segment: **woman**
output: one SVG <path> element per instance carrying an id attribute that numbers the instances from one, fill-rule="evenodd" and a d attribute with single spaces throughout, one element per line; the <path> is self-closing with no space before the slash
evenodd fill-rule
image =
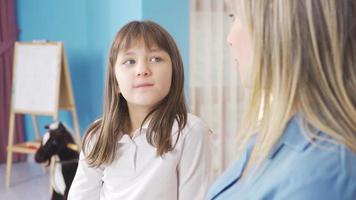
<path id="1" fill-rule="evenodd" d="M 239 160 L 217 180 L 208 193 L 208 200 L 249 199 L 294 199 L 298 200 L 313 199 L 356 199 L 356 20 L 356 2 L 351 0 L 236 0 L 237 15 L 228 38 L 231 45 L 234 58 L 238 62 L 243 85 L 252 92 L 241 126 Z"/>

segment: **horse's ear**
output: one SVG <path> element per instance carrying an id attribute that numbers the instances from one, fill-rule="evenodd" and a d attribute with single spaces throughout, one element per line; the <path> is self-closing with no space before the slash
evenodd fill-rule
<path id="1" fill-rule="evenodd" d="M 62 122 L 59 122 L 58 127 L 59 130 L 65 130 L 66 129 Z"/>
<path id="2" fill-rule="evenodd" d="M 45 125 L 44 128 L 48 130 L 49 129 L 49 125 Z"/>

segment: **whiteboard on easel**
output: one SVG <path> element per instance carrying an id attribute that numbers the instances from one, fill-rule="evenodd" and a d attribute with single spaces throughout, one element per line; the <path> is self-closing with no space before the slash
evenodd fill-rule
<path id="1" fill-rule="evenodd" d="M 61 58 L 62 48 L 61 43 L 16 43 L 15 47 L 14 64 L 14 75 L 12 96 L 13 102 L 13 108 L 15 112 L 30 113 L 41 113 L 50 115 L 57 112 L 58 104 L 61 63 Z"/>

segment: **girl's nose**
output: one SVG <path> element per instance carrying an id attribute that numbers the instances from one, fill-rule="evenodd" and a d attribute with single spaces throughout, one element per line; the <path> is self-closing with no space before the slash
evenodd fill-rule
<path id="1" fill-rule="evenodd" d="M 137 74 L 135 75 L 140 76 L 147 76 L 151 75 L 151 72 L 147 66 L 147 65 L 146 63 L 142 63 L 141 66 L 138 67 Z"/>
<path id="2" fill-rule="evenodd" d="M 137 76 L 147 76 L 150 74 L 146 71 L 141 71 L 143 72 L 139 72 L 138 71 Z"/>

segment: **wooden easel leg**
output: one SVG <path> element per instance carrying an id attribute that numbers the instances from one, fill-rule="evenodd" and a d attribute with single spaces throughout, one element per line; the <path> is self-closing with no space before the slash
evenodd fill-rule
<path id="1" fill-rule="evenodd" d="M 31 114 L 33 125 L 35 132 L 35 136 L 36 140 L 39 140 L 41 138 L 39 129 L 38 124 L 37 116 L 33 114 Z"/>
<path id="2" fill-rule="evenodd" d="M 8 150 L 7 155 L 6 173 L 6 188 L 9 188 L 10 186 L 10 182 L 12 170 L 12 152 Z"/>
<path id="3" fill-rule="evenodd" d="M 14 133 L 15 117 L 15 112 L 14 114 L 11 110 L 9 122 L 9 130 L 8 141 L 7 152 L 6 169 L 6 181 L 5 179 L 6 188 L 9 188 L 10 186 L 10 182 L 12 170 L 12 149 L 14 137 Z"/>

